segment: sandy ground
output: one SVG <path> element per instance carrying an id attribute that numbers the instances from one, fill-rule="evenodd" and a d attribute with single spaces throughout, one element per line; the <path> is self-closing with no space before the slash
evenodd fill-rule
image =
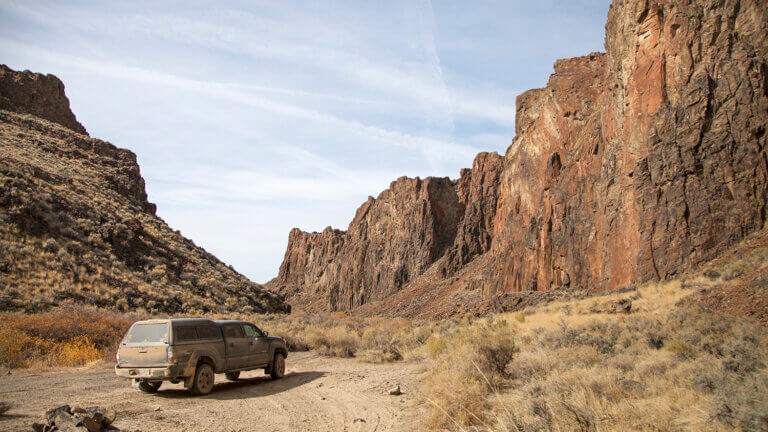
<path id="1" fill-rule="evenodd" d="M 413 392 L 419 379 L 419 366 L 413 363 L 367 364 L 351 359 L 334 359 L 322 357 L 310 352 L 291 353 L 287 359 L 287 376 L 274 382 L 263 375 L 263 370 L 243 373 L 240 381 L 230 382 L 222 375 L 217 375 L 214 390 L 205 397 L 193 397 L 179 384 L 165 383 L 157 394 L 145 394 L 131 387 L 128 380 L 117 378 L 110 364 L 99 364 L 77 369 L 73 368 L 48 371 L 19 370 L 0 376 L 0 401 L 12 402 L 13 408 L 4 416 L 0 416 L 0 431 L 30 430 L 29 425 L 41 418 L 46 410 L 65 404 L 73 406 L 102 406 L 116 411 L 117 419 L 114 425 L 121 429 L 151 431 L 418 431 L 418 409 L 413 406 Z M 406 394 L 391 397 L 386 390 L 399 384 Z"/>

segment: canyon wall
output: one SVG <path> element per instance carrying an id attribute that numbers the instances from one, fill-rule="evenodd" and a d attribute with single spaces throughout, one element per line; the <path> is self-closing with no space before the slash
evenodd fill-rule
<path id="1" fill-rule="evenodd" d="M 307 310 L 350 310 L 368 303 L 387 299 L 444 257 L 439 274 L 446 275 L 490 248 L 490 231 L 496 204 L 495 200 L 502 159 L 497 153 L 483 153 L 477 156 L 473 170 L 463 170 L 461 177 L 456 183 L 447 178 L 399 178 L 376 198 L 370 197 L 358 210 L 347 231 L 335 230 L 329 227 L 320 233 L 308 233 L 295 229 L 291 230 L 287 252 L 277 277 L 266 285 L 290 297 L 292 306 Z"/>
<path id="2" fill-rule="evenodd" d="M 569 287 L 598 291 L 650 280 L 670 278 L 712 258 L 765 225 L 768 172 L 765 131 L 768 126 L 768 9 L 764 1 L 715 0 L 699 1 L 615 0 L 609 10 L 604 53 L 557 61 L 546 88 L 525 92 L 517 98 L 516 136 L 503 158 L 482 153 L 455 183 L 445 179 L 400 179 L 386 192 L 362 206 L 346 233 L 328 230 L 319 235 L 292 231 L 280 275 L 269 283 L 290 297 L 301 296 L 300 307 L 311 302 L 319 309 L 351 310 L 368 303 L 367 310 L 421 315 L 438 303 L 435 292 L 452 293 L 458 303 L 486 303 L 502 293 Z M 409 211 L 368 211 L 381 201 L 408 203 Z M 418 188 L 394 185 L 439 183 L 439 194 L 417 193 Z"/>
<path id="3" fill-rule="evenodd" d="M 668 278 L 718 254 L 748 234 L 763 227 L 766 215 L 766 176 L 765 129 L 768 122 L 766 18 L 765 2 L 616 1 L 610 9 L 606 37 L 607 54 L 559 61 L 546 89 L 527 92 L 518 99 L 517 137 L 505 156 L 504 176 L 493 253 L 498 256 L 499 290 L 546 289 L 571 283 L 594 290 L 614 288 L 639 281 Z"/>

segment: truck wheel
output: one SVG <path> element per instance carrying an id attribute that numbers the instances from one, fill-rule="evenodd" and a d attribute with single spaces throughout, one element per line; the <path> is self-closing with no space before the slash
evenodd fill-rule
<path id="1" fill-rule="evenodd" d="M 237 372 L 231 372 L 225 373 L 226 378 L 231 381 L 237 381 L 240 375 L 240 371 L 235 371 Z"/>
<path id="2" fill-rule="evenodd" d="M 273 380 L 278 379 L 283 377 L 285 373 L 285 358 L 282 353 L 275 353 L 271 369 L 270 370 L 270 375 Z"/>
<path id="3" fill-rule="evenodd" d="M 214 380 L 215 376 L 212 368 L 208 363 L 199 364 L 196 369 L 193 383 L 190 390 L 195 395 L 205 395 L 211 392 L 214 385 Z"/>
<path id="4" fill-rule="evenodd" d="M 140 380 L 138 386 L 138 387 L 142 392 L 147 393 L 156 393 L 159 389 L 162 384 L 162 381 L 152 382 L 145 380 Z"/>

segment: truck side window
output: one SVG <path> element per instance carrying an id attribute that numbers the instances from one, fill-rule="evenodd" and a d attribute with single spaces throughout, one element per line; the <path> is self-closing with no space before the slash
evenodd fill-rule
<path id="1" fill-rule="evenodd" d="M 174 329 L 175 337 L 176 341 L 192 341 L 198 339 L 197 333 L 195 327 L 175 327 Z"/>
<path id="2" fill-rule="evenodd" d="M 224 334 L 226 338 L 243 338 L 244 336 L 242 328 L 239 324 L 228 324 L 224 326 Z"/>
<path id="3" fill-rule="evenodd" d="M 254 326 L 247 324 L 244 325 L 246 336 L 250 338 L 259 337 L 263 336 L 262 335 Z"/>
<path id="4" fill-rule="evenodd" d="M 200 339 L 217 339 L 217 340 L 221 339 L 221 334 L 217 327 L 212 326 L 208 325 L 209 326 L 201 326 L 197 327 L 197 331 Z"/>

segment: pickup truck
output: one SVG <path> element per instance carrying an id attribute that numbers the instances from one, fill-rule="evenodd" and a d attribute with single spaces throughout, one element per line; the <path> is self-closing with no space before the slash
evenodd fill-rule
<path id="1" fill-rule="evenodd" d="M 206 395 L 213 389 L 215 373 L 224 373 L 229 380 L 238 380 L 240 372 L 262 368 L 274 379 L 282 378 L 285 372 L 286 344 L 282 338 L 269 336 L 252 323 L 232 320 L 186 319 L 153 319 L 134 323 L 118 347 L 115 371 L 118 376 L 132 379 L 133 386 L 147 393 L 156 393 L 164 381 L 175 383 L 184 382 L 184 386 L 196 395 Z"/>

